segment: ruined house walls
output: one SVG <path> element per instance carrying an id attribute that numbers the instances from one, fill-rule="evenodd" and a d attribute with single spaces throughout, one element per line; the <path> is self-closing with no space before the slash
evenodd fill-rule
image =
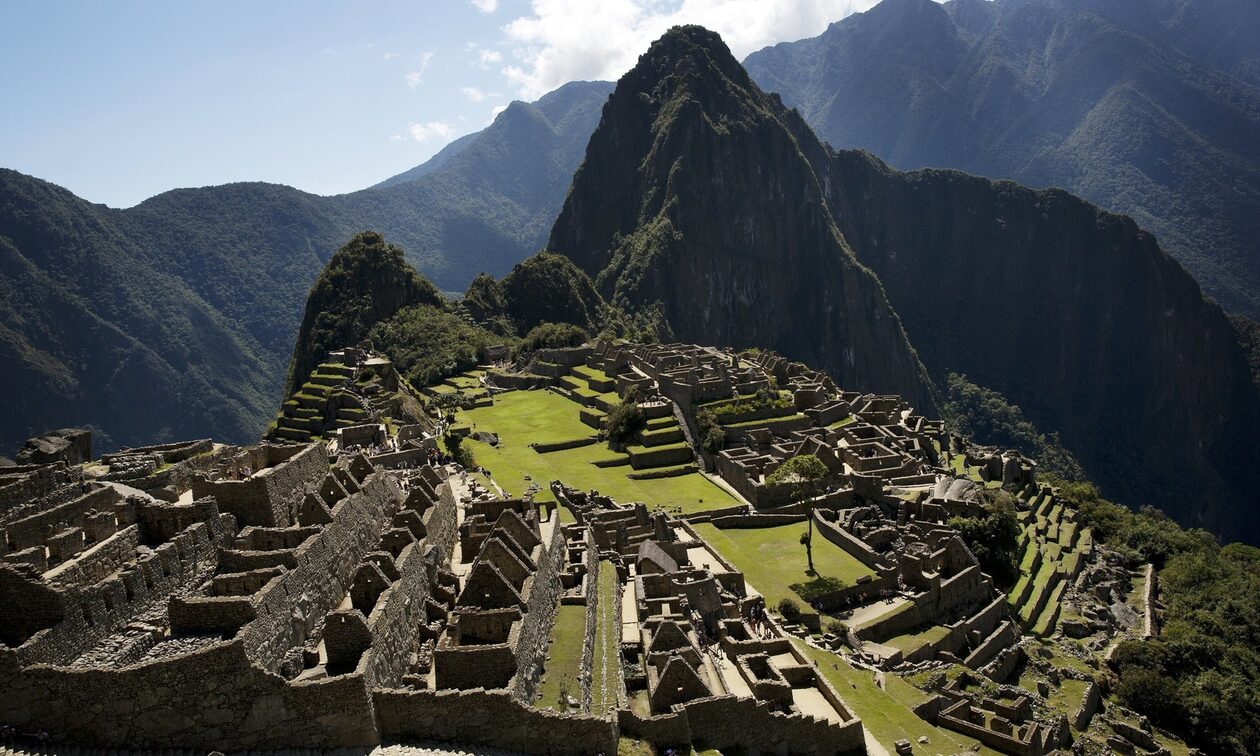
<path id="1" fill-rule="evenodd" d="M 49 465 L 27 465 L 0 469 L 0 485 L 0 513 L 4 513 L 48 494 L 70 479 L 66 463 L 60 461 Z"/>
<path id="2" fill-rule="evenodd" d="M 63 621 L 37 633 L 18 648 L 0 652 L 10 655 L 18 666 L 37 664 L 67 664 L 105 638 L 123 628 L 133 619 L 151 609 L 156 603 L 165 601 L 177 590 L 195 585 L 207 578 L 216 569 L 218 548 L 233 522 L 228 516 L 211 523 L 202 522 L 191 525 L 171 540 L 155 548 L 152 553 L 139 559 L 134 567 L 122 570 L 117 575 L 85 589 L 74 590 L 65 597 Z"/>
<path id="3" fill-rule="evenodd" d="M 612 720 L 582 715 L 563 714 L 522 704 L 507 690 L 376 690 L 373 697 L 383 739 L 451 741 L 533 754 L 566 754 L 617 753 L 617 730 Z"/>
<path id="4" fill-rule="evenodd" d="M 370 697 L 360 674 L 292 684 L 251 664 L 240 639 L 220 643 L 195 652 L 118 669 L 57 668 L 40 665 L 20 673 L 9 683 L 0 719 L 24 731 L 44 730 L 67 742 L 109 747 L 236 749 L 370 745 L 378 742 Z M 0 658 L 0 666 L 14 671 Z"/>
<path id="5" fill-rule="evenodd" d="M 116 503 L 122 498 L 112 486 L 101 486 L 63 503 L 47 508 L 13 521 L 3 527 L 4 538 L 0 539 L 0 553 L 5 553 L 9 550 L 16 551 L 43 544 L 48 530 L 62 523 L 76 522 L 93 510 L 100 512 L 114 512 Z"/>
<path id="6" fill-rule="evenodd" d="M 222 511 L 234 514 L 242 526 L 251 525 L 281 527 L 292 525 L 292 514 L 302 499 L 306 483 L 318 481 L 328 472 L 327 450 L 321 444 L 312 444 L 275 465 L 261 470 L 248 479 L 239 481 L 227 480 L 213 482 L 203 479 L 195 479 L 193 483 L 194 499 L 213 495 Z M 289 453 L 277 449 L 272 453 L 279 455 Z"/>
<path id="7" fill-rule="evenodd" d="M 618 710 L 620 735 L 643 739 L 658 745 L 684 745 L 701 742 L 707 747 L 721 750 L 738 748 L 750 752 L 812 754 L 865 753 L 864 737 L 860 720 L 852 719 L 842 724 L 835 724 L 806 715 L 775 712 L 764 702 L 727 695 L 702 698 L 673 706 L 669 713 L 643 718 L 628 709 Z"/>
<path id="8" fill-rule="evenodd" d="M 545 553 L 539 558 L 528 600 L 528 611 L 521 622 L 520 632 L 515 650 L 517 668 L 509 687 L 514 700 L 524 705 L 531 704 L 537 691 L 552 630 L 563 589 L 559 574 L 566 560 L 566 541 L 562 526 L 556 526 L 553 532 L 551 542 L 546 544 Z"/>
<path id="9" fill-rule="evenodd" d="M 909 608 L 888 615 L 858 630 L 857 634 L 864 639 L 886 639 L 927 623 L 937 621 L 941 617 L 957 608 L 989 599 L 992 590 L 991 583 L 983 575 L 978 566 L 973 565 L 946 580 L 932 585 L 922 594 L 915 598 Z"/>
<path id="10" fill-rule="evenodd" d="M 276 671 L 318 622 L 340 602 L 350 587 L 354 573 L 366 553 L 376 550 L 390 513 L 404 496 L 388 474 L 377 471 L 363 480 L 360 491 L 341 500 L 332 510 L 333 521 L 324 526 L 316 536 L 303 544 L 296 552 L 297 567 L 287 572 L 271 585 L 255 606 L 257 617 L 242 630 L 240 635 L 248 656 L 266 670 Z"/>
<path id="11" fill-rule="evenodd" d="M 65 586 L 85 586 L 93 584 L 107 577 L 123 567 L 126 563 L 135 559 L 136 550 L 140 543 L 140 526 L 132 524 L 118 531 L 64 563 L 44 574 L 44 579 Z"/>
<path id="12" fill-rule="evenodd" d="M 586 614 L 582 654 L 579 669 L 579 681 L 593 681 L 594 646 L 599 608 L 599 596 L 598 584 L 600 564 L 592 541 L 584 556 L 587 569 Z M 581 701 L 582 711 L 590 713 L 593 694 L 590 684 L 581 687 L 582 695 Z"/>
<path id="13" fill-rule="evenodd" d="M 432 592 L 426 565 L 431 559 L 441 566 L 449 563 L 457 532 L 455 503 L 447 485 L 442 485 L 438 502 L 425 514 L 426 534 L 424 539 L 405 548 L 396 562 L 401 577 L 378 598 L 378 604 L 369 623 L 373 641 L 360 667 L 370 688 L 396 687 L 407 670 L 410 654 L 418 644 L 420 625 L 428 621 L 425 610 L 425 602 Z"/>

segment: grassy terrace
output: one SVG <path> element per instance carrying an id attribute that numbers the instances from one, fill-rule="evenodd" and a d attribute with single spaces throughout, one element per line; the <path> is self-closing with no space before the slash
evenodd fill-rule
<path id="1" fill-rule="evenodd" d="M 620 628 L 617 622 L 617 582 L 615 565 L 608 561 L 602 561 L 597 586 L 598 599 L 595 636 L 593 650 L 591 690 L 592 694 L 592 714 L 602 716 L 617 706 L 617 693 L 621 678 L 620 661 Z"/>
<path id="2" fill-rule="evenodd" d="M 772 608 L 783 598 L 791 598 L 800 602 L 805 598 L 790 586 L 812 583 L 829 579 L 842 581 L 845 585 L 853 585 L 860 576 L 874 574 L 860 562 L 830 542 L 816 535 L 813 547 L 813 558 L 816 574 L 808 574 L 805 549 L 798 541 L 806 527 L 804 522 L 766 528 L 721 530 L 704 522 L 695 528 L 705 540 L 745 575 L 746 580 L 766 598 L 767 605 Z"/>
<path id="3" fill-rule="evenodd" d="M 845 703 L 862 722 L 867 731 L 891 754 L 896 740 L 906 739 L 915 744 L 915 753 L 960 753 L 969 750 L 974 744 L 973 740 L 931 725 L 914 714 L 910 708 L 926 699 L 926 695 L 891 673 L 885 675 L 885 689 L 875 683 L 872 673 L 855 668 L 838 655 L 806 644 L 798 639 L 792 638 L 793 642 L 815 663 L 820 674 L 831 683 Z M 921 735 L 929 738 L 929 746 L 919 746 L 916 742 Z M 978 753 L 990 755 L 999 753 L 983 747 Z"/>
<path id="4" fill-rule="evenodd" d="M 561 605 L 554 623 L 538 697 L 535 702 L 536 706 L 563 712 L 567 710 L 567 705 L 562 699 L 563 692 L 581 702 L 583 696 L 579 678 L 586 627 L 586 607 L 579 605 Z"/>
<path id="5" fill-rule="evenodd" d="M 558 479 L 570 486 L 585 490 L 594 488 L 620 502 L 641 502 L 651 507 L 680 507 L 685 514 L 738 505 L 731 495 L 698 473 L 651 480 L 633 480 L 626 476 L 633 471 L 626 455 L 613 452 L 600 443 L 578 448 L 540 454 L 529 447 L 530 443 L 551 443 L 591 437 L 596 432 L 578 419 L 581 406 L 550 391 L 514 391 L 498 395 L 493 406 L 461 411 L 457 420 L 475 430 L 497 433 L 500 442 L 497 447 L 471 440 L 465 442 L 479 464 L 492 472 L 496 481 L 510 494 L 520 496 L 528 486 L 527 475 L 544 489 L 535 497 L 540 502 L 555 500 L 548 487 L 549 481 Z M 592 462 L 606 459 L 625 460 L 625 465 L 599 469 Z"/>
<path id="6" fill-rule="evenodd" d="M 905 654 L 913 653 L 926 645 L 940 641 L 948 635 L 950 629 L 943 625 L 936 625 L 915 633 L 909 633 L 898 636 L 884 642 L 884 645 L 899 649 Z"/>
<path id="7" fill-rule="evenodd" d="M 1008 595 L 1008 602 L 1025 628 L 1036 634 L 1045 636 L 1052 633 L 1061 617 L 1059 604 L 1065 588 L 1064 580 L 1069 580 L 1076 570 L 1084 551 L 1089 548 L 1092 538 L 1089 530 L 1066 518 L 1067 511 L 1043 489 L 1032 494 L 1029 510 L 1021 515 L 1024 526 L 1026 543 L 1020 564 L 1021 576 Z M 1039 565 L 1035 571 L 1032 565 L 1039 559 Z M 1054 582 L 1057 575 L 1061 582 Z"/>

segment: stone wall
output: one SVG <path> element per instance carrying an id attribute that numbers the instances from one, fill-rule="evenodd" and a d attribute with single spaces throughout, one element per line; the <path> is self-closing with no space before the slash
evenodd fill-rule
<path id="1" fill-rule="evenodd" d="M 136 549 L 140 542 L 140 529 L 138 525 L 131 525 L 108 537 L 103 541 L 87 549 L 72 559 L 58 566 L 44 575 L 45 580 L 65 586 L 77 585 L 84 586 L 93 584 L 107 577 L 120 569 L 136 558 Z"/>
<path id="2" fill-rule="evenodd" d="M 536 709 L 519 702 L 506 690 L 473 690 L 377 690 L 373 694 L 382 737 L 387 739 L 452 741 L 464 744 L 485 746 L 532 754 L 570 754 L 617 753 L 617 730 L 612 720 L 580 715 L 560 714 L 547 709 Z"/>
<path id="3" fill-rule="evenodd" d="M 15 662 L 22 665 L 68 663 L 105 638 L 122 629 L 135 618 L 148 611 L 177 591 L 198 585 L 216 569 L 218 549 L 229 535 L 233 521 L 229 515 L 209 523 L 196 523 L 116 575 L 97 584 L 76 591 L 67 597 L 49 600 L 62 601 L 62 619 L 57 624 L 39 631 L 11 653 Z M 1 614 L 0 621 L 8 621 Z"/>
<path id="4" fill-rule="evenodd" d="M 193 498 L 213 496 L 222 510 L 234 514 L 241 525 L 277 526 L 284 527 L 293 524 L 292 517 L 304 494 L 305 483 L 321 480 L 328 470 L 327 452 L 322 444 L 311 444 L 272 467 L 260 470 L 247 479 L 238 481 L 229 480 L 211 481 L 201 478 L 193 481 Z M 285 450 L 275 452 L 276 456 L 289 453 Z"/>
<path id="5" fill-rule="evenodd" d="M 598 587 L 600 565 L 594 544 L 590 543 L 591 548 L 587 548 L 584 555 L 587 571 L 585 579 L 587 583 L 585 632 L 582 655 L 579 670 L 579 681 L 593 681 L 592 669 L 593 665 L 594 643 L 598 619 L 600 595 Z M 584 712 L 590 712 L 593 694 L 589 683 L 581 685 L 582 694 L 581 705 Z"/>
<path id="6" fill-rule="evenodd" d="M 685 746 L 692 744 L 718 750 L 738 748 L 742 751 L 805 754 L 865 753 L 865 746 L 861 723 L 854 718 L 843 724 L 836 724 L 805 715 L 774 712 L 766 703 L 727 695 L 704 698 L 673 706 L 669 713 L 645 718 L 623 708 L 617 714 L 622 735 L 646 740 L 658 746 Z"/>
<path id="7" fill-rule="evenodd" d="M 3 540 L 7 542 L 6 548 L 16 551 L 36 545 L 43 545 L 46 530 L 59 524 L 75 522 L 91 511 L 106 512 L 113 511 L 115 503 L 122 498 L 112 486 L 94 486 L 86 493 L 58 505 L 39 510 L 25 516 L 15 512 L 16 519 L 3 527 Z"/>
<path id="8" fill-rule="evenodd" d="M 396 687 L 407 670 L 410 654 L 418 644 L 419 627 L 429 620 L 425 611 L 425 603 L 432 590 L 429 580 L 429 573 L 435 565 L 447 565 L 454 545 L 456 513 L 451 497 L 440 497 L 438 502 L 426 514 L 426 535 L 424 539 L 404 548 L 396 562 L 401 576 L 378 599 L 369 621 L 373 641 L 361 668 L 369 687 Z"/>
<path id="9" fill-rule="evenodd" d="M 11 653 L 0 652 L 0 677 L 8 694 L 0 702 L 0 720 L 22 731 L 46 731 L 67 742 L 104 747 L 195 748 L 224 750 L 299 747 L 332 747 L 378 743 L 373 720 L 372 702 L 361 676 L 355 675 L 291 684 L 252 665 L 240 640 L 221 642 L 198 651 L 118 669 L 60 668 L 41 666 L 16 673 Z"/>
<path id="10" fill-rule="evenodd" d="M 343 499 L 332 510 L 333 521 L 324 526 L 317 536 L 304 542 L 296 551 L 297 566 L 287 572 L 273 584 L 256 604 L 257 618 L 244 629 L 241 635 L 247 654 L 265 670 L 277 671 L 293 647 L 302 643 L 312 627 L 340 602 L 350 587 L 354 573 L 366 553 L 376 550 L 383 530 L 389 521 L 386 513 L 402 500 L 402 493 L 387 473 L 375 472 L 364 480 L 360 491 Z"/>
<path id="11" fill-rule="evenodd" d="M 520 634 L 515 650 L 517 668 L 510 685 L 513 698 L 524 705 L 532 704 L 540 679 L 560 598 L 564 591 L 559 575 L 564 566 L 566 555 L 566 540 L 561 526 L 554 529 L 551 541 L 539 559 L 528 600 L 528 611 L 522 621 Z"/>
<path id="12" fill-rule="evenodd" d="M 0 493 L 0 513 L 4 512 L 50 493 L 58 486 L 62 485 L 69 480 L 67 467 L 63 461 L 48 465 L 34 465 L 5 468 L 0 468 Z"/>
<path id="13" fill-rule="evenodd" d="M 879 555 L 860 539 L 847 532 L 837 524 L 819 516 L 815 515 L 815 529 L 827 540 L 836 545 L 870 569 L 879 569 L 881 562 Z"/>

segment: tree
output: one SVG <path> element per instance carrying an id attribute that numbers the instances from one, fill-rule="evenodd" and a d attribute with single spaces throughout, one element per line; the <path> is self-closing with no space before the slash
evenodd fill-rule
<path id="1" fill-rule="evenodd" d="M 791 498 L 795 500 L 803 498 L 807 494 L 813 492 L 829 472 L 827 466 L 814 454 L 802 454 L 787 460 L 768 476 L 766 480 L 767 485 L 775 486 L 786 485 L 791 487 Z"/>
<path id="2" fill-rule="evenodd" d="M 1020 527 L 1014 512 L 1010 494 L 1003 491 L 991 492 L 983 492 L 985 515 L 978 517 L 956 517 L 949 520 L 949 525 L 957 530 L 978 561 L 982 571 L 990 575 L 999 587 L 1007 587 L 1013 584 L 1018 576 Z"/>
<path id="3" fill-rule="evenodd" d="M 632 398 L 623 401 L 608 413 L 605 423 L 605 430 L 608 440 L 615 445 L 622 445 L 638 437 L 641 432 L 646 428 L 647 420 L 642 410 Z"/>

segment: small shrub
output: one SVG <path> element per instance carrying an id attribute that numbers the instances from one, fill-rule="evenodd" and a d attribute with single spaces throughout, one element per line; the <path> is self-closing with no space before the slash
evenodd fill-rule
<path id="1" fill-rule="evenodd" d="M 792 599 L 784 597 L 777 605 L 777 610 L 786 621 L 790 623 L 795 623 L 800 619 L 801 613 L 800 605 Z"/>
<path id="2" fill-rule="evenodd" d="M 637 438 L 647 426 L 647 420 L 645 414 L 633 400 L 627 400 L 612 409 L 607 416 L 605 429 L 608 440 L 614 444 L 623 445 Z"/>
<path id="3" fill-rule="evenodd" d="M 832 619 L 826 625 L 826 632 L 836 636 L 842 639 L 846 639 L 848 636 L 848 625 L 842 621 Z"/>

